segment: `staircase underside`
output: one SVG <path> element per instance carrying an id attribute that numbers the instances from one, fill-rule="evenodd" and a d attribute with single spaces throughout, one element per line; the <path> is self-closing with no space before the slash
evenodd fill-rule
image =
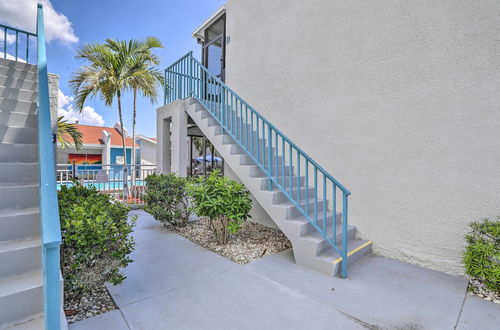
<path id="1" fill-rule="evenodd" d="M 251 157 L 228 135 L 223 133 L 223 129 L 202 104 L 193 98 L 189 98 L 175 102 L 172 106 L 181 106 L 193 120 L 222 156 L 227 163 L 259 203 L 292 243 L 294 255 L 296 263 L 332 275 L 339 274 L 342 258 L 331 246 L 327 241 L 311 224 L 298 208 L 290 201 L 286 195 L 275 187 L 270 191 L 268 187 L 268 179 L 266 174 L 259 168 Z M 352 263 L 366 255 L 371 253 L 372 242 L 356 238 L 356 226 L 348 226 L 348 264 Z M 337 245 L 341 246 L 342 239 L 341 220 L 341 214 L 337 212 L 335 225 L 337 226 L 336 237 Z M 314 202 L 312 198 L 302 203 L 309 203 L 311 211 Z M 334 218 L 330 211 L 327 215 L 330 220 Z M 285 178 L 289 173 L 289 167 L 284 173 Z M 314 189 L 310 187 L 304 187 L 300 190 Z M 294 189 L 291 194 L 297 194 L 297 188 Z M 299 178 L 303 183 L 305 178 Z M 301 191 L 303 197 L 305 192 Z M 298 179 L 295 175 L 294 180 Z"/>

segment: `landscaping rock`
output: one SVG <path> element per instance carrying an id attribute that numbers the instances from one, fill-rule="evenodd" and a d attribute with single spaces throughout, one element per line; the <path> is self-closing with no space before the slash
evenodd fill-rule
<path id="1" fill-rule="evenodd" d="M 113 300 L 109 294 L 105 286 L 101 288 L 93 291 L 81 297 L 80 299 L 72 297 L 68 292 L 65 292 L 64 303 L 64 310 L 68 323 L 72 323 L 104 313 L 113 310 L 117 308 Z"/>
<path id="2" fill-rule="evenodd" d="M 280 230 L 267 227 L 251 221 L 246 221 L 243 225 L 241 231 L 237 234 L 233 235 L 228 243 L 224 245 L 220 245 L 215 241 L 209 228 L 207 219 L 203 219 L 194 222 L 190 222 L 185 227 L 171 226 L 167 226 L 168 229 L 185 237 L 197 244 L 214 252 L 238 264 L 245 264 L 256 260 L 266 255 L 278 253 L 291 248 L 291 243 L 287 238 Z"/>
<path id="3" fill-rule="evenodd" d="M 485 287 L 486 286 L 477 279 L 471 278 L 469 280 L 469 285 L 468 290 L 475 295 L 486 300 L 496 303 L 500 304 L 500 292 L 496 292 L 492 291 Z"/>

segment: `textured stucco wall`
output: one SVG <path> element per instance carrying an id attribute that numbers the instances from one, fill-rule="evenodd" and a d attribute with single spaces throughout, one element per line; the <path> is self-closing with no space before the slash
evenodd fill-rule
<path id="1" fill-rule="evenodd" d="M 50 73 L 48 74 L 49 96 L 50 108 L 52 127 L 54 129 L 57 118 L 58 101 L 59 79 L 59 75 Z"/>
<path id="2" fill-rule="evenodd" d="M 350 201 L 350 222 L 358 226 L 360 236 L 373 240 L 376 253 L 456 274 L 463 273 L 460 260 L 468 222 L 500 214 L 500 24 L 500 1 L 474 1 L 434 0 L 411 1 L 367 0 L 339 1 L 260 0 L 244 1 L 229 0 L 227 4 L 227 33 L 231 40 L 227 47 L 227 83 L 295 141 L 353 192 Z"/>

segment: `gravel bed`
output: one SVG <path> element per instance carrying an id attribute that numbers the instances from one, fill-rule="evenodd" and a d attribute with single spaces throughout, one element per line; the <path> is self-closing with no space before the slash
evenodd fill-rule
<path id="1" fill-rule="evenodd" d="M 76 322 L 109 311 L 113 310 L 117 308 L 113 300 L 107 290 L 105 286 L 101 288 L 93 291 L 87 294 L 83 295 L 80 299 L 70 298 L 66 291 L 65 293 L 64 304 L 64 309 L 67 321 L 70 323 Z"/>
<path id="2" fill-rule="evenodd" d="M 469 284 L 468 288 L 469 292 L 473 294 L 486 300 L 494 302 L 500 304 L 500 292 L 495 292 L 488 289 L 482 284 L 479 280 L 471 278 L 470 280 L 469 278 Z"/>
<path id="3" fill-rule="evenodd" d="M 242 229 L 238 234 L 233 235 L 228 243 L 224 245 L 220 245 L 213 239 L 212 234 L 209 228 L 207 219 L 202 219 L 197 221 L 191 222 L 185 227 L 167 226 L 168 229 L 185 237 L 197 244 L 214 252 L 238 264 L 245 264 L 256 260 L 266 255 L 278 253 L 291 248 L 291 243 L 279 229 L 273 229 L 251 221 L 247 221 L 243 224 Z"/>

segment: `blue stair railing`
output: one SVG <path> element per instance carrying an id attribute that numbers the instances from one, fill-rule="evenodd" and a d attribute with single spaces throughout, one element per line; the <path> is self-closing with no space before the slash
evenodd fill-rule
<path id="1" fill-rule="evenodd" d="M 7 59 L 18 61 L 22 61 L 30 63 L 30 37 L 35 37 L 36 39 L 36 34 L 19 29 L 0 24 L 0 31 L 4 30 L 3 31 L 3 39 L 1 42 L 2 48 L 2 52 L 0 53 L 0 57 Z M 7 46 L 12 44 L 11 48 L 12 48 L 10 53 Z M 0 36 L 2 36 L 1 31 Z"/>
<path id="2" fill-rule="evenodd" d="M 196 98 L 222 127 L 224 133 L 229 135 L 253 160 L 268 177 L 268 190 L 277 189 L 284 193 L 299 211 L 341 257 L 341 277 L 347 278 L 348 252 L 348 198 L 350 191 L 346 188 L 271 123 L 197 60 L 190 52 L 166 68 L 164 74 L 165 85 L 164 96 L 164 104 L 191 97 Z M 337 240 L 338 226 L 341 231 L 341 244 Z M 340 210 L 341 218 L 336 217 Z"/>
<path id="3" fill-rule="evenodd" d="M 37 12 L 37 58 L 38 80 L 38 136 L 40 195 L 40 208 L 42 239 L 42 250 L 44 294 L 44 307 L 45 329 L 60 329 L 61 301 L 60 272 L 60 255 L 61 235 L 56 184 L 56 175 L 54 147 L 50 113 L 48 78 L 43 9 L 42 5 L 38 3 Z"/>

